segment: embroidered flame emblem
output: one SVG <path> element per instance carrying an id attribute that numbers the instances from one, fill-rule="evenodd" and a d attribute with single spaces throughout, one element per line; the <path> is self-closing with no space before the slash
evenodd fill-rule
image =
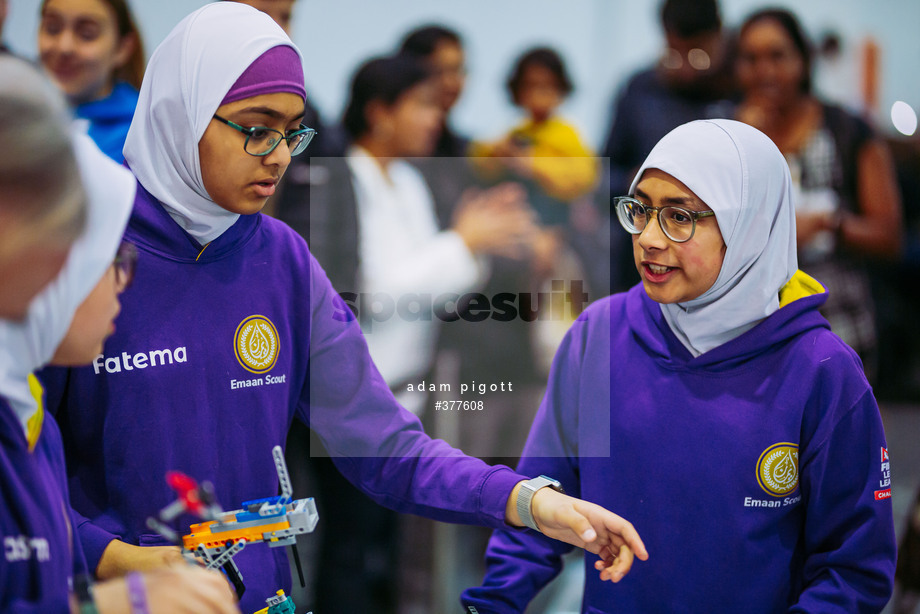
<path id="1" fill-rule="evenodd" d="M 234 349 L 237 360 L 245 369 L 254 373 L 264 373 L 270 370 L 274 365 L 279 353 L 279 340 L 277 330 L 269 319 L 260 315 L 253 315 L 243 320 L 237 328 L 234 339 Z"/>
<path id="2" fill-rule="evenodd" d="M 248 344 L 249 353 L 252 358 L 258 361 L 264 361 L 270 356 L 272 343 L 270 339 L 263 330 L 263 327 L 257 325 L 253 329 L 252 333 L 249 337 Z"/>
<path id="3" fill-rule="evenodd" d="M 787 495 L 797 489 L 799 476 L 798 457 L 798 444 L 784 442 L 772 445 L 762 453 L 757 464 L 757 475 L 758 483 L 764 491 L 773 496 L 780 497 Z"/>

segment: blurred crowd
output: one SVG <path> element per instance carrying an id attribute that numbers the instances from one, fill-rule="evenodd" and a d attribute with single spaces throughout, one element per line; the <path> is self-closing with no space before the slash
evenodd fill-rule
<path id="1" fill-rule="evenodd" d="M 661 5 L 662 53 L 615 88 L 606 136 L 581 134 L 561 106 L 577 86 L 559 50 L 543 46 L 529 48 L 508 64 L 506 95 L 520 111 L 521 120 L 495 141 L 477 141 L 457 130 L 450 118 L 468 79 L 464 34 L 438 23 L 402 33 L 389 55 L 370 58 L 355 70 L 341 118 L 322 117 L 308 100 L 304 123 L 318 131 L 305 155 L 295 158 L 266 211 L 298 231 L 364 329 L 372 356 L 399 401 L 422 418 L 428 429 L 473 455 L 511 464 L 520 451 L 539 401 L 557 342 L 586 303 L 637 284 L 631 241 L 612 217 L 611 197 L 627 194 L 634 173 L 656 143 L 675 126 L 695 119 L 735 118 L 766 132 L 787 159 L 794 180 L 799 266 L 829 287 L 824 313 L 835 332 L 857 351 L 880 401 L 920 401 L 920 329 L 908 324 L 920 301 L 914 281 L 920 272 L 920 141 L 891 137 L 853 109 L 822 98 L 815 92 L 817 49 L 793 13 L 780 9 L 758 10 L 738 24 L 723 24 L 716 0 L 665 0 Z M 425 521 L 408 520 L 371 503 L 340 476 L 307 431 L 294 428 L 288 446 L 289 459 L 310 456 L 310 464 L 290 462 L 296 483 L 309 483 L 323 519 L 322 542 L 315 556 L 314 607 L 320 612 L 395 612 L 430 600 L 432 526 Z M 102 150 L 118 162 L 137 99 L 145 61 L 142 41 L 126 0 L 43 0 L 37 58 Z M 449 385 L 454 401 L 462 383 L 513 383 L 513 394 L 490 390 L 474 397 L 490 410 L 452 424 L 433 412 L 440 385 Z M 288 31 L 297 0 L 250 0 Z M 900 568 L 905 589 L 918 590 L 917 560 Z M 487 533 L 469 530 L 475 555 L 482 553 Z M 588 144 L 604 141 L 599 152 Z"/>

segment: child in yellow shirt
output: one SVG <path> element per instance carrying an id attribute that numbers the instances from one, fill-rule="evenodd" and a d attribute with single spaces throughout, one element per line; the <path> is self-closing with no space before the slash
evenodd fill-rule
<path id="1" fill-rule="evenodd" d="M 516 178 L 527 184 L 532 204 L 543 224 L 550 226 L 565 224 L 568 218 L 568 204 L 590 192 L 595 186 L 598 175 L 598 168 L 592 152 L 583 142 L 573 126 L 555 115 L 556 109 L 572 91 L 573 86 L 561 57 L 552 48 L 534 48 L 524 53 L 517 61 L 508 82 L 508 88 L 514 103 L 528 113 L 527 119 L 498 141 L 491 143 L 474 143 L 471 149 L 474 165 L 483 177 L 490 180 Z"/>

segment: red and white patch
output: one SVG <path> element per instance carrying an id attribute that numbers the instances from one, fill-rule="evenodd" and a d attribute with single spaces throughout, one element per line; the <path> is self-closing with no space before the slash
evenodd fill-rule
<path id="1" fill-rule="evenodd" d="M 875 490 L 875 500 L 891 499 L 891 478 L 889 456 L 887 448 L 881 446 L 880 451 L 880 466 L 881 478 L 879 481 L 879 490 Z"/>

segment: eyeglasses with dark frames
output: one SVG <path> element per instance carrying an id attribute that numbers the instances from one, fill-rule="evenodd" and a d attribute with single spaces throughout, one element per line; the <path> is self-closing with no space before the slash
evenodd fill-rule
<path id="1" fill-rule="evenodd" d="M 213 118 L 231 127 L 245 135 L 244 149 L 248 154 L 259 157 L 269 155 L 282 141 L 286 141 L 292 157 L 303 152 L 315 136 L 316 131 L 300 123 L 299 128 L 290 132 L 286 135 L 278 130 L 261 126 L 247 128 L 215 114 Z"/>

